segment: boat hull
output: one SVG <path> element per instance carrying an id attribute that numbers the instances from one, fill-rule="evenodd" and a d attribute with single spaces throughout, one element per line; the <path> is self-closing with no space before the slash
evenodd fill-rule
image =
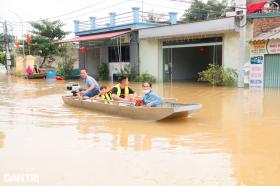
<path id="1" fill-rule="evenodd" d="M 65 104 L 77 107 L 84 108 L 91 110 L 109 114 L 132 118 L 132 119 L 143 120 L 161 120 L 169 118 L 171 118 L 186 117 L 188 114 L 201 108 L 201 105 L 197 104 L 177 104 L 173 106 L 175 107 L 143 107 L 129 106 L 125 104 L 117 103 L 118 104 L 108 103 L 104 102 L 106 101 L 86 100 L 82 100 L 76 97 L 70 96 L 62 96 L 63 100 Z"/>

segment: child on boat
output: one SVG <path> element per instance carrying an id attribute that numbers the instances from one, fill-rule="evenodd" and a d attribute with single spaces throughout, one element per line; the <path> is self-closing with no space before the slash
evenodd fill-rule
<path id="1" fill-rule="evenodd" d="M 162 98 L 155 94 L 152 90 L 152 84 L 149 82 L 145 82 L 143 83 L 143 87 L 144 97 L 143 95 L 144 106 L 149 107 L 153 107 L 160 106 L 163 102 Z"/>
<path id="2" fill-rule="evenodd" d="M 100 87 L 100 91 L 99 95 L 95 96 L 94 99 L 102 100 L 111 101 L 112 99 L 112 95 L 110 91 L 108 91 L 106 86 L 102 86 Z"/>

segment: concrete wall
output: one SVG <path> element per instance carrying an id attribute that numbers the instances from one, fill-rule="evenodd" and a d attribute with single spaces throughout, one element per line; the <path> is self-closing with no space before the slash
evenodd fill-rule
<path id="1" fill-rule="evenodd" d="M 237 32 L 228 32 L 230 33 L 225 33 L 223 39 L 223 65 L 227 68 L 232 68 L 237 69 L 238 65 L 239 55 L 239 33 Z"/>
<path id="2" fill-rule="evenodd" d="M 100 62 L 103 63 L 107 63 L 108 64 L 109 63 L 108 54 L 108 47 L 107 46 L 104 46 L 100 47 Z"/>
<path id="3" fill-rule="evenodd" d="M 133 66 L 136 70 L 138 73 L 139 69 L 139 54 L 138 43 L 134 42 L 131 42 L 129 46 L 130 48 L 130 62 L 131 66 Z"/>
<path id="4" fill-rule="evenodd" d="M 85 67 L 88 71 L 89 75 L 90 75 L 96 78 L 97 76 L 98 78 L 98 72 L 97 68 L 100 63 L 100 48 L 92 47 L 88 47 L 88 50 L 86 54 L 86 60 L 83 53 L 82 55 L 81 53 L 80 58 L 80 68 L 84 68 Z"/>
<path id="5" fill-rule="evenodd" d="M 158 40 L 141 40 L 139 46 L 139 51 L 140 63 L 139 61 L 140 69 L 140 74 L 147 73 L 148 73 L 154 76 L 158 79 L 160 79 L 160 77 L 159 77 L 162 70 L 161 71 L 160 65 L 162 60 L 160 56 L 160 52 L 159 47 L 160 47 L 159 42 Z"/>

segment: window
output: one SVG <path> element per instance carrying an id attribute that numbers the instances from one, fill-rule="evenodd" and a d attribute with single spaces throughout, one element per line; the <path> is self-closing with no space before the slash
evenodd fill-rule
<path id="1" fill-rule="evenodd" d="M 118 61 L 125 62 L 130 62 L 130 54 L 129 45 L 125 45 L 127 46 L 120 46 L 122 47 L 116 46 L 108 47 L 109 53 L 109 62 L 120 62 Z"/>

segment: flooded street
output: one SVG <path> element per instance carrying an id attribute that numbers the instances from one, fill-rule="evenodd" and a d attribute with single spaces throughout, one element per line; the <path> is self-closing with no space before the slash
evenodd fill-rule
<path id="1" fill-rule="evenodd" d="M 190 83 L 158 84 L 154 86 L 154 90 L 164 97 L 177 97 L 179 102 L 190 103 L 203 103 L 203 110 L 188 118 L 158 122 L 148 121 L 138 121 L 120 117 L 107 115 L 64 105 L 61 96 L 66 93 L 66 82 L 51 80 L 26 80 L 18 78 L 9 78 L 1 76 L 0 81 L 0 185 L 8 186 L 12 185 L 29 186 L 37 185 L 48 186 L 155 186 L 218 186 L 276 186 L 280 185 L 280 95 L 280 90 L 274 89 L 259 90 L 216 87 Z M 29 180 L 18 183 L 5 180 L 7 175 L 30 174 L 38 176 L 39 180 L 35 183 Z M 141 89 L 140 83 L 131 85 L 140 93 Z"/>

